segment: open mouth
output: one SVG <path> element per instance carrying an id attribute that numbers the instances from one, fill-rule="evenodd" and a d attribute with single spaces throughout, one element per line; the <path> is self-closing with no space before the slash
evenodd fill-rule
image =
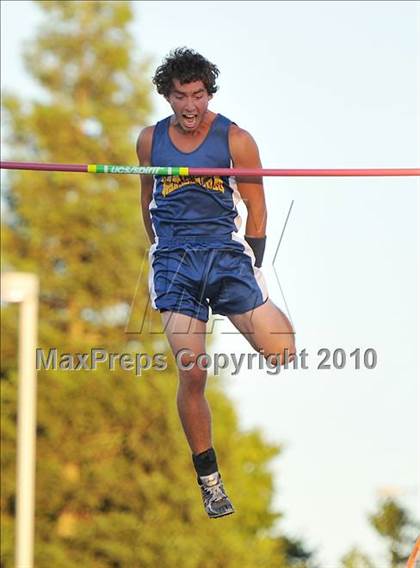
<path id="1" fill-rule="evenodd" d="M 186 126 L 190 128 L 196 126 L 197 122 L 197 115 L 189 114 L 183 114 L 183 119 L 185 126 Z"/>

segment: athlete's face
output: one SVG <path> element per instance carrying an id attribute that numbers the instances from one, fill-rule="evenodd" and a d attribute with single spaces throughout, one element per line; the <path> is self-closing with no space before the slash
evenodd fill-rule
<path id="1" fill-rule="evenodd" d="M 196 81 L 189 83 L 181 84 L 178 79 L 174 79 L 171 93 L 167 99 L 175 115 L 176 123 L 184 132 L 193 132 L 199 127 L 208 108 L 208 103 L 212 97 L 208 93 L 202 81 Z"/>

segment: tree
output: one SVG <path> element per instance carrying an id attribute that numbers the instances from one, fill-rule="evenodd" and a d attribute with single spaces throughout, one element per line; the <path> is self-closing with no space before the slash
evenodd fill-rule
<path id="1" fill-rule="evenodd" d="M 376 531 L 380 537 L 384 538 L 388 546 L 389 568 L 402 568 L 405 566 L 416 538 L 418 534 L 419 526 L 418 522 L 414 520 L 406 509 L 395 499 L 388 497 L 377 502 L 377 511 L 368 516 L 370 524 Z M 342 559 L 341 568 L 374 568 L 374 565 L 369 557 L 361 552 L 356 548 L 352 548 Z"/>
<path id="2" fill-rule="evenodd" d="M 377 531 L 379 535 L 385 538 L 388 544 L 388 550 L 390 561 L 390 568 L 396 568 L 405 566 L 415 539 L 415 534 L 418 530 L 419 526 L 417 522 L 412 519 L 408 511 L 399 503 L 395 499 L 387 498 L 378 503 L 377 508 L 377 512 L 369 515 L 369 520 L 373 528 Z"/>
<path id="3" fill-rule="evenodd" d="M 288 536 L 283 536 L 277 539 L 277 545 L 279 548 L 279 554 L 287 559 L 288 563 L 294 568 L 316 568 L 317 564 L 315 562 L 315 553 L 306 548 L 306 545 L 299 539 Z"/>
<path id="4" fill-rule="evenodd" d="M 352 548 L 341 560 L 341 568 L 375 568 L 375 566 L 367 555 L 363 553 L 356 548 Z"/>
<path id="5" fill-rule="evenodd" d="M 102 364 L 95 370 L 43 370 L 38 375 L 37 473 L 35 566 L 40 567 L 172 567 L 267 567 L 288 568 L 291 554 L 278 548 L 278 535 L 272 535 L 273 524 L 280 514 L 271 510 L 273 483 L 268 463 L 281 449 L 265 442 L 258 431 L 241 432 L 232 406 L 216 379 L 211 378 L 210 397 L 214 414 L 216 447 L 238 512 L 234 517 L 211 523 L 204 516 L 186 442 L 180 428 L 175 405 L 175 364 L 170 359 L 165 373 L 153 367 L 139 378 L 117 366 L 115 371 Z M 167 349 L 162 335 L 145 332 L 128 336 L 124 331 L 134 296 L 142 303 L 148 296 L 146 275 L 140 271 L 148 246 L 139 228 L 138 181 L 127 175 L 117 178 L 72 174 L 16 172 L 7 176 L 5 196 L 7 212 L 3 229 L 5 267 L 38 273 L 41 286 L 39 347 L 45 350 L 56 347 L 59 353 L 88 353 L 96 346 L 107 352 L 153 354 Z M 128 28 L 134 17 L 129 2 L 85 2 L 51 1 L 37 3 L 45 15 L 41 30 L 26 52 L 26 67 L 45 93 L 40 100 L 22 100 L 11 94 L 4 95 L 9 147 L 15 160 L 90 163 L 133 163 L 135 139 L 151 108 L 147 59 L 138 56 Z M 2 387 L 2 568 L 12 566 L 15 492 L 14 475 L 16 432 L 16 308 L 3 308 Z"/>

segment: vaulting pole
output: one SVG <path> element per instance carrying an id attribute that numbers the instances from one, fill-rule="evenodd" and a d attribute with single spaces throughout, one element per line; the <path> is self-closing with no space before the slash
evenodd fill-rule
<path id="1" fill-rule="evenodd" d="M 209 176 L 260 177 L 318 177 L 387 176 L 420 176 L 420 168 L 386 168 L 364 169 L 294 169 L 234 168 L 203 168 L 175 167 L 157 167 L 121 165 L 87 164 L 71 164 L 4 161 L 0 163 L 0 169 L 39 171 L 122 174 L 133 174 L 167 176 Z"/>

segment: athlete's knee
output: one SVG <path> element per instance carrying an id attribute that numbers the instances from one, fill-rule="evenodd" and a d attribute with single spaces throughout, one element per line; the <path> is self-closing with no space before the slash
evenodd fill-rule
<path id="1" fill-rule="evenodd" d="M 187 390 L 191 393 L 200 393 L 204 391 L 206 383 L 207 377 L 207 371 L 196 364 L 195 364 L 184 370 L 179 369 L 179 387 L 184 390 Z"/>
<path id="2" fill-rule="evenodd" d="M 277 346 L 277 348 L 270 353 L 264 354 L 266 359 L 269 363 L 273 365 L 282 366 L 294 360 L 296 356 L 296 347 L 295 342 L 294 335 L 290 334 L 283 338 L 282 339 Z"/>
<path id="3" fill-rule="evenodd" d="M 289 361 L 293 360 L 296 355 L 296 348 L 295 337 L 294 333 L 292 333 L 287 335 L 287 338 L 286 345 L 284 349 L 284 354 L 285 360 L 288 356 L 288 361 Z"/>

